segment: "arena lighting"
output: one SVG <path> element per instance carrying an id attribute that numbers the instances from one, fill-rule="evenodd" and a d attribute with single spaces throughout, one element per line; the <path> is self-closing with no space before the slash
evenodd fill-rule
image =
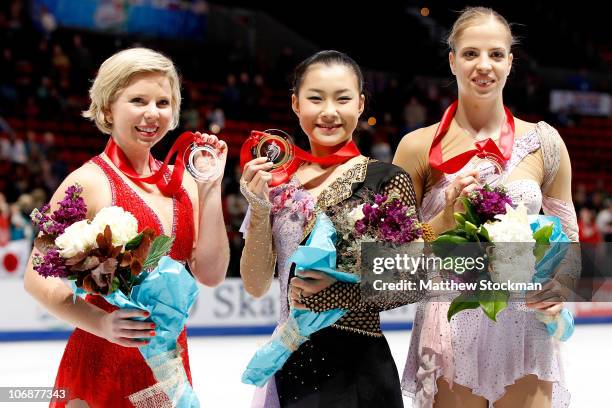
<path id="1" fill-rule="evenodd" d="M 367 122 L 369 126 L 373 126 L 376 125 L 377 121 L 375 117 L 369 117 L 367 121 Z"/>
<path id="2" fill-rule="evenodd" d="M 430 9 L 428 7 L 424 7 L 420 9 L 420 12 L 421 16 L 426 17 L 430 14 Z"/>

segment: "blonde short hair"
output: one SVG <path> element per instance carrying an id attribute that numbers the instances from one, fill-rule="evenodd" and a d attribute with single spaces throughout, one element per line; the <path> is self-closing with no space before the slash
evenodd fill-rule
<path id="1" fill-rule="evenodd" d="M 451 51 L 456 51 L 456 44 L 465 29 L 478 23 L 485 19 L 494 19 L 507 29 L 509 41 L 509 48 L 518 42 L 512 33 L 511 26 L 504 17 L 491 8 L 481 7 L 467 7 L 461 11 L 460 15 L 454 23 L 447 38 L 447 43 Z"/>
<path id="2" fill-rule="evenodd" d="M 131 48 L 116 53 L 103 62 L 89 91 L 91 102 L 88 110 L 82 112 L 83 117 L 92 120 L 100 131 L 106 134 L 111 134 L 112 124 L 106 120 L 105 112 L 110 111 L 110 106 L 116 99 L 118 93 L 127 87 L 134 76 L 143 73 L 159 73 L 165 75 L 169 80 L 172 92 L 171 99 L 171 106 L 173 110 L 173 114 L 170 131 L 178 126 L 180 115 L 181 94 L 179 77 L 176 69 L 172 61 L 161 53 L 145 48 Z"/>

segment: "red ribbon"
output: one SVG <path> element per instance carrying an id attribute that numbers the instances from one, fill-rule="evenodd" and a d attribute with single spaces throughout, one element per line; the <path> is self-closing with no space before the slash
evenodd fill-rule
<path id="1" fill-rule="evenodd" d="M 332 154 L 327 156 L 315 156 L 293 144 L 294 158 L 284 165 L 271 171 L 272 179 L 269 183 L 269 186 L 274 187 L 279 185 L 289 180 L 302 163 L 306 162 L 319 164 L 323 166 L 329 166 L 347 162 L 348 160 L 361 154 L 357 146 L 354 141 L 351 140 Z M 241 166 L 243 169 L 247 162 L 253 159 L 251 152 L 251 146 L 256 145 L 261 137 L 265 136 L 265 132 L 252 131 L 250 136 L 244 143 L 241 150 Z"/>
<path id="2" fill-rule="evenodd" d="M 136 172 L 130 163 L 126 155 L 111 137 L 106 146 L 104 152 L 115 166 L 125 175 L 133 181 L 138 183 L 155 184 L 164 195 L 171 196 L 177 193 L 181 186 L 185 167 L 183 159 L 184 153 L 193 142 L 200 144 L 203 141 L 191 132 L 185 132 L 180 135 L 171 148 L 161 166 L 160 167 L 156 161 L 150 153 L 148 158 L 149 166 L 152 171 L 151 175 L 143 177 Z M 163 177 L 171 159 L 175 154 L 177 155 L 169 182 Z"/>
<path id="3" fill-rule="evenodd" d="M 431 167 L 449 174 L 455 173 L 460 170 L 475 156 L 494 160 L 502 166 L 510 159 L 514 142 L 514 136 L 515 130 L 514 117 L 508 108 L 504 107 L 506 119 L 502 127 L 499 142 L 501 150 L 494 141 L 490 138 L 475 142 L 475 148 L 460 154 L 445 161 L 442 160 L 442 153 L 441 142 L 449 128 L 458 106 L 458 101 L 456 101 L 447 108 L 437 129 L 429 153 L 429 162 Z"/>

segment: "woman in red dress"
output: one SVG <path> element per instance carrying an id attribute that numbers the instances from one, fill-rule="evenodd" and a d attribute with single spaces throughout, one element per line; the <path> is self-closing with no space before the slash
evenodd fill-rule
<path id="1" fill-rule="evenodd" d="M 112 56 L 103 63 L 90 90 L 91 104 L 84 116 L 94 121 L 99 130 L 110 136 L 106 150 L 66 177 L 51 199 L 52 211 L 56 209 L 67 187 L 79 183 L 83 188 L 82 196 L 87 206 L 87 217 L 91 219 L 100 209 L 110 206 L 119 206 L 132 213 L 138 221 L 138 228 L 151 227 L 158 234 L 164 234 L 175 238 L 170 254 L 173 259 L 188 264 L 193 276 L 204 285 L 214 286 L 223 281 L 229 260 L 229 250 L 221 208 L 221 175 L 213 181 L 201 184 L 188 175 L 172 188 L 167 184 L 172 169 L 165 170 L 163 179 L 156 184 L 149 184 L 137 179 L 159 172 L 160 163 L 152 158 L 150 149 L 178 124 L 181 98 L 179 79 L 173 63 L 166 57 L 149 49 L 135 48 L 122 51 Z M 30 259 L 23 283 L 27 291 L 53 315 L 77 327 L 69 339 L 58 371 L 55 387 L 68 390 L 68 401 L 52 401 L 51 407 L 133 407 L 130 396 L 156 384 L 156 379 L 137 348 L 148 343 L 148 339 L 156 334 L 153 323 L 131 320 L 147 315 L 145 311 L 121 309 L 110 305 L 102 297 L 89 295 L 84 299 L 73 300 L 72 290 L 58 278 L 43 278 L 34 271 Z M 185 329 L 177 339 L 186 377 L 191 381 Z M 227 146 L 214 135 L 197 134 L 218 150 L 221 164 L 225 165 Z M 168 402 L 161 399 L 154 406 L 167 406 Z"/>

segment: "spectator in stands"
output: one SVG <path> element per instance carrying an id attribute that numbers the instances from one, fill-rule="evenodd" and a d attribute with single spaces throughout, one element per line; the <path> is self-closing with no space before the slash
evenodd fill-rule
<path id="1" fill-rule="evenodd" d="M 102 64 L 90 90 L 91 103 L 84 116 L 92 120 L 102 133 L 110 136 L 104 153 L 93 158 L 66 178 L 50 200 L 52 209 L 56 209 L 67 188 L 79 182 L 83 189 L 82 196 L 87 207 L 87 215 L 91 220 L 100 209 L 114 205 L 132 213 L 138 221 L 140 231 L 148 226 L 158 234 L 164 233 L 175 238 L 169 255 L 176 260 L 187 262 L 193 275 L 202 283 L 211 286 L 217 285 L 224 279 L 229 259 L 229 248 L 221 207 L 221 176 L 207 183 L 197 183 L 187 174 L 175 187 L 163 179 L 155 184 L 141 179 L 161 171 L 149 150 L 179 123 L 181 98 L 179 78 L 173 63 L 166 57 L 150 49 L 134 48 L 115 53 Z M 167 395 L 153 387 L 158 381 L 136 348 L 146 343 L 155 333 L 150 322 L 134 321 L 133 317 L 147 317 L 146 312 L 121 309 L 112 306 L 99 296 L 78 297 L 73 301 L 73 291 L 58 278 L 44 278 L 34 272 L 31 258 L 24 276 L 25 289 L 50 312 L 77 327 L 68 340 L 55 383 L 56 388 L 68 389 L 71 401 L 75 405 L 125 407 L 132 406 L 129 397 L 142 391 L 154 400 L 160 399 L 162 405 L 168 404 Z M 191 381 L 187 351 L 186 334 L 184 330 L 178 339 L 177 358 L 187 377 Z M 225 163 L 228 147 L 216 137 L 202 134 L 203 140 L 217 149 L 221 164 Z M 53 401 L 50 406 L 64 406 L 65 402 Z"/>
<path id="2" fill-rule="evenodd" d="M 0 192 L 0 247 L 6 245 L 9 241 L 11 237 L 10 222 L 11 214 L 11 210 L 9 205 L 6 200 L 6 198 L 2 192 Z"/>
<path id="3" fill-rule="evenodd" d="M 209 113 L 206 118 L 207 124 L 208 124 L 207 128 L 209 129 L 211 133 L 216 134 L 220 133 L 225 127 L 225 114 L 223 110 L 219 107 L 214 107 Z"/>
<path id="4" fill-rule="evenodd" d="M 424 222 L 430 222 L 438 235 L 455 226 L 454 211 L 464 211 L 457 198 L 467 195 L 481 183 L 495 183 L 505 179 L 514 202 L 524 202 L 530 214 L 538 214 L 542 207 L 546 214 L 558 216 L 568 237 L 575 242 L 579 239 L 571 193 L 571 165 L 567 149 L 556 129 L 543 122 L 531 123 L 515 118 L 504 105 L 503 89 L 512 68 L 514 39 L 507 20 L 492 9 L 481 7 L 467 7 L 455 22 L 448 37 L 450 70 L 457 80 L 458 100 L 448 107 L 438 124 L 419 129 L 405 136 L 398 148 L 394 161 L 410 173 Z M 455 407 L 459 406 L 550 407 L 553 395 L 559 398 L 558 404 L 568 404 L 569 396 L 563 379 L 561 357 L 554 339 L 548 334 L 544 325 L 536 319 L 534 310 L 556 318 L 562 309 L 564 296 L 556 289 L 557 281 L 570 288 L 576 278 L 573 271 L 563 268 L 536 296 L 547 301 L 526 300 L 529 311 L 510 302 L 493 323 L 480 308 L 458 312 L 449 322 L 447 315 L 452 297 L 432 295 L 417 308 L 402 386 L 417 406 Z M 475 142 L 479 140 L 497 141 L 491 149 L 483 148 L 498 158 L 487 161 L 478 160 Z"/>
<path id="5" fill-rule="evenodd" d="M 62 48 L 58 43 L 53 46 L 52 61 L 52 66 L 60 78 L 65 77 L 69 73 L 71 66 L 70 61 Z"/>
<path id="6" fill-rule="evenodd" d="M 377 131 L 374 135 L 374 140 L 371 149 L 371 157 L 382 162 L 391 163 L 393 156 L 390 145 L 385 135 Z"/>
<path id="7" fill-rule="evenodd" d="M 50 38 L 55 31 L 57 27 L 57 23 L 54 15 L 48 10 L 46 6 L 41 5 L 39 11 L 38 19 L 40 26 L 44 33 L 46 38 Z"/>
<path id="8" fill-rule="evenodd" d="M 378 101 L 383 111 L 390 112 L 394 118 L 401 118 L 403 106 L 405 100 L 403 90 L 401 89 L 399 80 L 394 77 L 389 78 L 384 74 L 385 85 Z"/>
<path id="9" fill-rule="evenodd" d="M 240 97 L 240 118 L 243 120 L 253 120 L 258 119 L 255 115 L 256 95 L 256 90 L 253 83 L 251 82 L 251 78 L 248 72 L 243 71 L 239 74 L 238 89 Z"/>
<path id="10" fill-rule="evenodd" d="M 76 89 L 79 89 L 86 84 L 91 72 L 93 65 L 92 57 L 90 51 L 83 43 L 82 36 L 79 34 L 74 34 L 72 38 L 72 48 L 69 52 L 71 62 L 76 68 L 71 70 L 72 81 L 75 82 L 71 85 Z"/>
<path id="11" fill-rule="evenodd" d="M 239 186 L 237 182 L 228 183 L 225 189 L 226 205 L 227 213 L 229 217 L 230 228 L 234 231 L 238 231 L 248 209 L 248 203 L 239 191 Z"/>
<path id="12" fill-rule="evenodd" d="M 10 156 L 13 162 L 19 164 L 25 164 L 28 162 L 28 158 L 26 144 L 23 139 L 23 135 L 16 135 L 12 141 L 11 147 L 12 147 Z"/>
<path id="13" fill-rule="evenodd" d="M 12 147 L 11 138 L 8 134 L 4 133 L 0 133 L 0 160 L 4 160 L 9 161 L 11 160 L 12 151 Z"/>
<path id="14" fill-rule="evenodd" d="M 270 75 L 267 81 L 280 88 L 285 89 L 289 86 L 289 80 L 288 75 L 292 70 L 296 63 L 296 57 L 293 49 L 289 44 L 282 47 L 279 57 L 271 69 Z"/>
<path id="15" fill-rule="evenodd" d="M 254 104 L 252 108 L 253 110 L 253 118 L 258 121 L 260 121 L 266 116 L 270 109 L 269 103 L 270 101 L 270 89 L 266 83 L 262 74 L 258 73 L 253 77 L 253 96 Z"/>
<path id="16" fill-rule="evenodd" d="M 580 241 L 582 243 L 588 243 L 593 244 L 600 243 L 602 239 L 600 232 L 594 218 L 594 212 L 591 208 L 583 207 L 579 213 L 579 218 L 578 222 Z"/>
<path id="17" fill-rule="evenodd" d="M 17 112 L 17 104 L 19 97 L 15 82 L 17 72 L 12 50 L 9 46 L 2 49 L 2 54 L 0 57 L 0 113 L 5 114 L 13 114 Z"/>
<path id="18" fill-rule="evenodd" d="M 20 240 L 22 239 L 33 240 L 33 227 L 30 222 L 29 215 L 33 209 L 33 197 L 29 194 L 22 194 L 18 199 L 16 203 L 12 204 L 10 208 L 11 212 L 10 221 L 10 232 L 11 240 Z"/>
<path id="19" fill-rule="evenodd" d="M 591 200 L 590 198 L 591 207 L 595 212 L 596 214 L 599 210 L 604 209 L 606 197 L 609 195 L 605 192 L 600 190 L 596 190 L 591 193 Z"/>
<path id="20" fill-rule="evenodd" d="M 26 133 L 26 137 L 25 144 L 26 152 L 29 161 L 39 161 L 43 156 L 41 146 L 37 139 L 36 131 L 31 130 L 27 130 Z"/>
<path id="21" fill-rule="evenodd" d="M 47 201 L 48 196 L 47 192 L 42 188 L 34 188 L 31 193 L 32 201 L 32 208 L 41 208 L 48 200 Z M 28 216 L 31 212 L 27 214 Z"/>
<path id="22" fill-rule="evenodd" d="M 239 118 L 240 110 L 240 100 L 241 96 L 237 83 L 236 76 L 233 74 L 227 74 L 226 84 L 221 94 L 220 101 L 220 106 L 224 111 L 227 118 L 231 119 L 235 119 Z"/>
<path id="23" fill-rule="evenodd" d="M 606 199 L 604 208 L 597 214 L 596 221 L 595 223 L 604 241 L 608 242 L 612 242 L 612 227 L 611 229 L 612 221 L 612 197 L 608 197 L 610 198 Z"/>
<path id="24" fill-rule="evenodd" d="M 40 146 L 42 156 L 46 158 L 47 157 L 55 150 L 55 135 L 50 131 L 45 131 L 42 138 L 42 142 Z"/>
<path id="25" fill-rule="evenodd" d="M 403 130 L 403 135 L 423 126 L 427 117 L 427 112 L 425 107 L 421 104 L 416 96 L 412 96 L 409 101 L 404 107 L 403 117 L 405 125 L 405 127 Z"/>
<path id="26" fill-rule="evenodd" d="M 586 206 L 590 206 L 589 197 L 587 191 L 586 185 L 583 183 L 578 183 L 573 193 L 573 201 L 575 206 L 576 212 L 580 212 L 580 209 Z"/>

